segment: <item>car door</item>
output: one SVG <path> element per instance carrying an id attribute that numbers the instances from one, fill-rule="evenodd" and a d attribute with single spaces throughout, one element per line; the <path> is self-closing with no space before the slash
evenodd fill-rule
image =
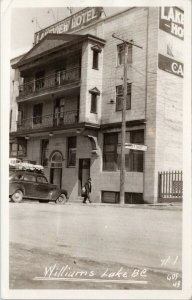
<path id="1" fill-rule="evenodd" d="M 36 176 L 33 174 L 23 174 L 22 182 L 25 192 L 25 197 L 31 198 L 35 198 L 37 196 L 36 189 Z"/>
<path id="2" fill-rule="evenodd" d="M 49 199 L 49 193 L 53 188 L 48 182 L 45 176 L 37 175 L 37 190 L 39 197 L 40 198 L 45 199 Z"/>

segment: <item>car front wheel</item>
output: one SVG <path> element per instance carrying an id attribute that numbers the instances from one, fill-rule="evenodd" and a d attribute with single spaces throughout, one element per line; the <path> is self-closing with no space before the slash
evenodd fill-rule
<path id="1" fill-rule="evenodd" d="M 66 196 L 64 194 L 60 194 L 60 195 L 55 202 L 57 203 L 55 204 L 64 204 L 67 200 Z"/>
<path id="2" fill-rule="evenodd" d="M 17 203 L 22 201 L 23 197 L 23 192 L 20 190 L 19 190 L 15 191 L 15 192 L 12 196 L 12 198 L 11 196 L 12 201 Z"/>

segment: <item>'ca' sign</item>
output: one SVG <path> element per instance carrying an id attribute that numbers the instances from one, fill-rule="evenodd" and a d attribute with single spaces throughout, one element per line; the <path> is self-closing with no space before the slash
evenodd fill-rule
<path id="1" fill-rule="evenodd" d="M 184 77 L 184 67 L 183 63 L 182 63 L 170 58 L 163 55 L 159 54 L 158 61 L 158 66 L 160 69 L 165 71 L 171 73 L 180 77 Z"/>

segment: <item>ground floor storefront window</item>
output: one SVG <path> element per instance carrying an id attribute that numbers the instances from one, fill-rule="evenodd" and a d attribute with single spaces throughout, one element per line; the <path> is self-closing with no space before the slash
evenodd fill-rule
<path id="1" fill-rule="evenodd" d="M 121 134 L 120 132 L 117 132 L 113 133 L 108 133 L 104 134 L 103 155 L 103 171 L 115 171 L 120 170 L 121 156 Z M 125 155 L 125 167 L 126 171 L 131 172 L 143 172 L 143 151 L 129 150 Z M 144 130 L 137 130 L 133 131 L 127 131 L 126 134 L 126 142 L 128 143 L 139 144 L 144 144 Z"/>
<path id="2" fill-rule="evenodd" d="M 102 191 L 102 193 L 101 197 L 102 203 L 107 203 L 116 204 L 120 203 L 120 193 L 116 191 Z M 143 198 L 143 194 L 141 193 L 125 192 L 125 204 L 142 204 L 144 203 Z"/>

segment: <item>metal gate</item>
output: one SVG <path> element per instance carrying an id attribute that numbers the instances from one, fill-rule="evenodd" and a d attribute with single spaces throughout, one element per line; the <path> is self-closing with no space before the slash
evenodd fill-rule
<path id="1" fill-rule="evenodd" d="M 181 171 L 175 171 L 169 172 L 171 171 L 167 172 L 159 172 L 158 175 L 158 190 L 159 202 L 181 202 L 183 197 L 183 172 Z"/>

